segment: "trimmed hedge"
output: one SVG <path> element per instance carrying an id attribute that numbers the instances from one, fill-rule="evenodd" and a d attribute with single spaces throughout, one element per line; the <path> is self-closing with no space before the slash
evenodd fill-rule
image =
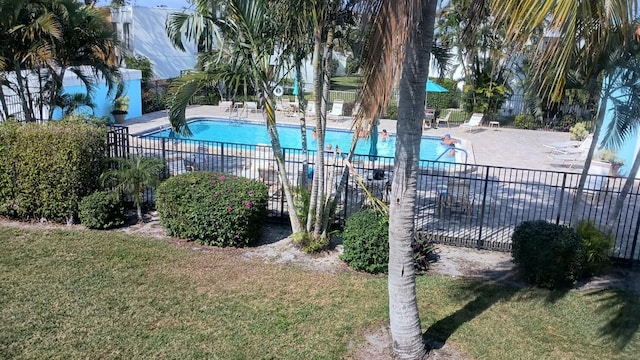
<path id="1" fill-rule="evenodd" d="M 11 122 L 0 123 L 0 215 L 27 220 L 45 218 L 50 221 L 61 222 L 70 222 L 76 216 L 80 199 L 96 190 L 98 186 L 98 180 L 105 164 L 107 129 L 80 121 L 58 121 L 45 124 L 18 124 Z"/>
<path id="2" fill-rule="evenodd" d="M 126 219 L 124 206 L 117 193 L 110 191 L 98 191 L 83 198 L 79 205 L 79 217 L 81 224 L 91 229 L 108 229 L 114 227 L 123 225 Z"/>
<path id="3" fill-rule="evenodd" d="M 549 223 L 543 220 L 524 222 L 517 226 L 512 236 L 512 252 L 513 260 L 523 278 L 531 284 L 546 288 L 560 288 L 568 286 L 584 276 L 586 264 L 586 251 L 583 241 L 575 231 L 568 227 Z"/>
<path id="4" fill-rule="evenodd" d="M 268 187 L 261 182 L 226 174 L 213 172 L 193 172 L 179 175 L 168 179 L 157 188 L 156 195 L 156 207 L 162 224 L 166 229 L 168 235 L 192 240 L 204 245 L 225 246 L 244 246 L 252 244 L 258 241 L 262 224 L 266 217 L 266 207 L 268 196 Z"/>

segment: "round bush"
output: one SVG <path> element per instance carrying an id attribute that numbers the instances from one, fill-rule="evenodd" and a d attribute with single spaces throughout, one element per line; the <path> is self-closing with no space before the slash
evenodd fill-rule
<path id="1" fill-rule="evenodd" d="M 380 215 L 372 210 L 365 210 L 354 214 L 347 219 L 342 235 L 343 243 L 343 252 L 341 259 L 354 269 L 374 273 L 387 272 L 389 257 L 388 232 L 388 217 Z"/>
<path id="2" fill-rule="evenodd" d="M 99 191 L 83 198 L 79 204 L 79 217 L 81 224 L 91 229 L 107 229 L 118 226 L 123 225 L 126 219 L 124 212 L 124 207 L 117 194 L 109 191 Z"/>
<path id="3" fill-rule="evenodd" d="M 547 288 L 560 288 L 571 284 L 584 275 L 585 261 L 585 248 L 583 242 L 574 230 L 564 226 L 552 224 L 542 220 L 524 222 L 517 226 L 512 237 L 512 252 L 513 260 L 523 278 L 531 284 Z"/>
<path id="4" fill-rule="evenodd" d="M 158 187 L 156 193 L 156 206 L 162 225 L 166 228 L 168 235 L 192 240 L 204 245 L 225 246 L 244 246 L 254 243 L 259 239 L 261 226 L 266 216 L 266 207 L 268 196 L 268 189 L 262 182 L 221 173 L 209 172 L 192 172 L 169 178 Z"/>

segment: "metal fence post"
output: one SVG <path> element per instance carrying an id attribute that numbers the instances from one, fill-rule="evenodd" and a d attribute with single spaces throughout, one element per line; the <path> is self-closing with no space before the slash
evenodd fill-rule
<path id="1" fill-rule="evenodd" d="M 560 221 L 560 217 L 564 200 L 564 195 L 566 184 L 567 177 L 567 173 L 564 173 L 563 178 L 560 196 L 558 207 L 558 212 L 556 218 L 556 225 L 558 225 Z"/>
<path id="2" fill-rule="evenodd" d="M 484 248 L 484 242 L 482 239 L 483 224 L 485 209 L 487 193 L 489 177 L 489 167 L 486 167 L 485 170 L 484 185 L 483 194 L 480 212 L 480 225 L 478 234 L 477 245 L 478 250 Z"/>

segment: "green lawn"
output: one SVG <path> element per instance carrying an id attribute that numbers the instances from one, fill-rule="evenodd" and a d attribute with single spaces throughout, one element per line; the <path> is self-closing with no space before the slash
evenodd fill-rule
<path id="1" fill-rule="evenodd" d="M 363 79 L 362 77 L 358 76 L 339 76 L 331 78 L 331 90 L 342 91 L 355 91 L 360 89 Z"/>
<path id="2" fill-rule="evenodd" d="M 0 358 L 145 358 L 276 359 L 338 359 L 350 356 L 350 344 L 362 342 L 365 334 L 387 323 L 386 277 L 352 273 L 327 274 L 240 258 L 241 249 L 215 249 L 205 252 L 179 247 L 163 240 L 131 236 L 115 232 L 67 230 L 25 230 L 0 226 Z M 561 293 L 518 288 L 433 275 L 418 278 L 418 296 L 424 331 L 430 336 L 453 343 L 477 359 L 635 359 L 640 350 L 639 320 L 640 308 L 638 296 L 610 291 Z"/>

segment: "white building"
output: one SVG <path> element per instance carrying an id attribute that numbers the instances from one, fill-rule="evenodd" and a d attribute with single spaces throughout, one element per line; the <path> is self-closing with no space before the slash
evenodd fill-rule
<path id="1" fill-rule="evenodd" d="M 174 47 L 171 43 L 165 29 L 167 19 L 172 14 L 192 10 L 176 9 L 161 7 L 154 8 L 135 6 L 126 6 L 111 10 L 111 21 L 122 45 L 125 54 L 119 54 L 120 60 L 125 56 L 132 55 L 138 55 L 146 57 L 152 62 L 153 66 L 154 79 L 166 79 L 178 77 L 181 71 L 193 69 L 197 59 L 197 48 L 195 44 L 184 41 L 186 51 L 184 52 Z"/>

